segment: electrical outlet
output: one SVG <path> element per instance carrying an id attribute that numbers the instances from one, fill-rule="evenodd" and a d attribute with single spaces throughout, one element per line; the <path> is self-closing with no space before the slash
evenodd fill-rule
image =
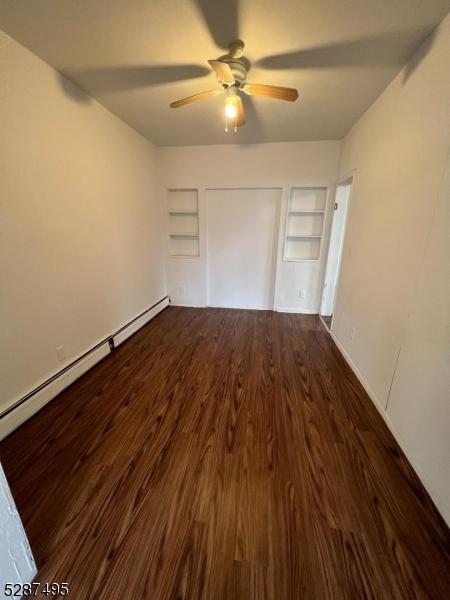
<path id="1" fill-rule="evenodd" d="M 65 351 L 64 346 L 59 346 L 56 350 L 57 357 L 59 361 L 63 361 L 65 358 Z"/>
<path id="2" fill-rule="evenodd" d="M 355 336 L 356 331 L 354 326 L 352 326 L 350 332 L 350 339 L 353 340 Z"/>
<path id="3" fill-rule="evenodd" d="M 304 289 L 300 289 L 299 292 L 299 298 L 301 299 L 305 299 L 306 297 L 306 293 Z"/>

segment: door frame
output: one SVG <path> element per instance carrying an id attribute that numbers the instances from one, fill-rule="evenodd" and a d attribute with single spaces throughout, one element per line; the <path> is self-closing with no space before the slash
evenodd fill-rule
<path id="1" fill-rule="evenodd" d="M 340 281 L 342 262 L 347 234 L 350 209 L 355 178 L 354 172 L 336 183 L 334 194 L 334 204 L 337 200 L 339 188 L 350 186 L 348 197 L 346 203 L 346 210 L 342 225 L 342 236 L 340 246 L 338 251 L 339 253 L 336 269 L 336 273 L 334 290 L 332 304 L 331 322 L 329 327 L 322 318 L 325 288 L 327 285 L 326 279 L 327 275 L 327 268 L 330 256 L 330 245 L 332 236 L 335 212 L 333 209 L 328 238 L 327 257 L 325 263 L 324 274 L 320 304 L 319 309 L 319 315 L 326 328 L 332 331 L 336 303 Z"/>

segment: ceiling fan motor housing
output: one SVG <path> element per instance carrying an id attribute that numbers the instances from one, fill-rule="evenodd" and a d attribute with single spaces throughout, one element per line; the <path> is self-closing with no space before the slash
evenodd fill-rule
<path id="1" fill-rule="evenodd" d="M 237 84 L 240 86 L 245 82 L 247 75 L 247 67 L 244 60 L 231 58 L 226 60 L 226 61 L 230 68 Z"/>

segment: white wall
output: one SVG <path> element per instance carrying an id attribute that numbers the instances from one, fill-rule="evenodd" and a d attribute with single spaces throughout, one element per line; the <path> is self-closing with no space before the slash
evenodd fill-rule
<path id="1" fill-rule="evenodd" d="M 30 583 L 33 579 L 37 571 L 34 560 L 20 517 L 18 513 L 7 482 L 2 466 L 0 465 L 0 577 L 0 600 L 6 600 L 7 596 L 5 592 L 5 585 L 8 583 L 18 584 L 23 583 Z"/>
<path id="2" fill-rule="evenodd" d="M 1 87 L 0 234 L 1 284 L 7 286 L 0 298 L 1 326 L 0 370 L 1 387 L 0 410 L 7 406 L 164 296 L 166 292 L 165 285 L 161 203 L 157 193 L 155 148 L 145 139 L 67 81 L 62 79 L 52 68 L 6 35 L 0 33 Z M 55 349 L 64 345 L 65 359 L 58 361 Z"/>
<path id="3" fill-rule="evenodd" d="M 167 259 L 168 294 L 178 303 L 202 306 L 206 304 L 206 195 L 205 190 L 209 188 L 259 188 L 282 187 L 283 197 L 281 212 L 281 225 L 283 230 L 288 186 L 335 186 L 340 142 L 299 142 L 247 145 L 168 147 L 158 149 L 162 182 L 166 188 L 199 188 L 200 228 L 200 259 Z M 283 231 L 281 231 L 277 269 L 276 306 L 283 310 L 318 312 L 326 251 L 319 262 L 282 262 Z M 306 289 L 306 299 L 299 299 L 299 289 Z M 185 292 L 180 296 L 181 288 Z"/>
<path id="4" fill-rule="evenodd" d="M 450 437 L 450 409 L 448 372 L 449 256 L 448 221 L 449 199 L 448 177 L 443 179 L 449 148 L 450 64 L 450 18 L 446 17 L 433 39 L 425 42 L 395 79 L 344 139 L 338 177 L 343 180 L 356 168 L 333 328 L 335 336 L 356 367 L 374 399 L 386 416 L 407 455 L 445 517 L 450 523 L 450 486 L 449 475 Z M 356 331 L 354 339 L 349 339 L 352 326 Z"/>

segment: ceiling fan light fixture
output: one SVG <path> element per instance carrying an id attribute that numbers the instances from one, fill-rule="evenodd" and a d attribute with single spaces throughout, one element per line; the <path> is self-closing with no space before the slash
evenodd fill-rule
<path id="1" fill-rule="evenodd" d="M 238 110 L 237 107 L 237 100 L 236 93 L 235 89 L 230 87 L 227 91 L 225 98 L 225 115 L 227 119 L 236 119 Z"/>
<path id="2" fill-rule="evenodd" d="M 229 87 L 226 91 L 224 108 L 225 118 L 225 131 L 228 132 L 228 122 L 232 122 L 235 133 L 237 130 L 237 124 L 236 122 L 238 114 L 238 100 L 235 87 Z"/>

